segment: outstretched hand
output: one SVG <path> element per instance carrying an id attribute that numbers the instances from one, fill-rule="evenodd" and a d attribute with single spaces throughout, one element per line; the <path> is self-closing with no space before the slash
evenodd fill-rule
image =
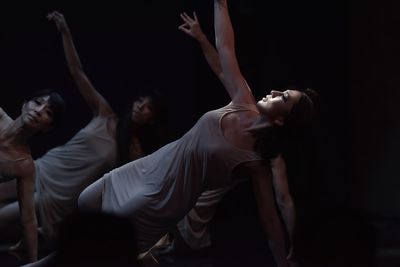
<path id="1" fill-rule="evenodd" d="M 204 35 L 199 23 L 197 16 L 195 12 L 193 12 L 193 18 L 192 18 L 184 12 L 180 14 L 180 16 L 184 22 L 183 24 L 178 27 L 179 29 L 188 35 L 197 40 L 201 39 Z"/>
<path id="2" fill-rule="evenodd" d="M 50 21 L 53 21 L 56 25 L 59 32 L 62 33 L 68 32 L 68 26 L 64 17 L 61 13 L 57 11 L 53 11 L 47 15 L 47 19 Z"/>

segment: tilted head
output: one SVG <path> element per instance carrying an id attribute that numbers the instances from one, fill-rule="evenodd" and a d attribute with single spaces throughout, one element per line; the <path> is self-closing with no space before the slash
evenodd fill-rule
<path id="1" fill-rule="evenodd" d="M 25 126 L 30 128 L 36 131 L 40 131 L 45 132 L 51 130 L 57 126 L 60 122 L 61 118 L 65 111 L 65 103 L 62 97 L 57 93 L 53 91 L 45 89 L 47 90 L 43 90 L 35 92 L 25 100 L 24 104 L 23 104 L 21 117 L 23 122 Z"/>
<path id="2" fill-rule="evenodd" d="M 132 108 L 131 113 L 131 121 L 136 124 L 139 125 L 153 124 L 163 120 L 166 108 L 165 105 L 165 101 L 163 97 L 160 92 L 156 91 L 151 91 L 146 93 L 139 96 L 133 103 L 131 107 Z"/>
<path id="3" fill-rule="evenodd" d="M 280 126 L 290 124 L 290 126 L 303 126 L 311 122 L 315 114 L 315 98 L 317 97 L 317 93 L 311 89 L 307 89 L 303 91 L 295 90 L 276 91 L 272 90 L 270 94 L 265 96 L 261 100 L 257 102 L 257 107 L 261 114 L 265 115 L 273 124 Z"/>
<path id="4" fill-rule="evenodd" d="M 119 158 L 119 163 L 123 164 L 132 160 L 130 150 L 133 136 L 137 137 L 145 155 L 153 152 L 157 149 L 164 143 L 162 139 L 163 131 L 160 130 L 164 128 L 167 115 L 166 101 L 164 96 L 158 91 L 152 90 L 153 91 L 148 90 L 144 93 L 140 94 L 138 98 L 134 98 L 133 103 L 129 105 L 129 109 L 119 121 L 117 128 L 117 143 Z"/>
<path id="5" fill-rule="evenodd" d="M 302 132 L 314 120 L 316 112 L 316 107 L 318 100 L 318 95 L 313 89 L 307 89 L 303 91 L 297 90 L 273 91 L 257 103 L 257 107 L 260 113 L 266 117 L 268 122 L 269 127 L 262 127 L 258 130 L 253 132 L 256 137 L 255 150 L 265 159 L 276 157 L 278 153 L 281 153 L 287 143 L 287 138 L 294 133 Z"/>

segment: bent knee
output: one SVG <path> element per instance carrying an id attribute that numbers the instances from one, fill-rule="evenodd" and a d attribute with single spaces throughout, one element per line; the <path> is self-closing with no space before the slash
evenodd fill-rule
<path id="1" fill-rule="evenodd" d="M 100 180 L 88 186 L 87 188 L 83 190 L 79 196 L 78 201 L 78 209 L 81 211 L 101 211 L 102 201 L 102 194 L 103 182 Z"/>
<path id="2" fill-rule="evenodd" d="M 87 187 L 85 190 L 81 192 L 78 198 L 77 204 L 78 208 L 78 210 L 82 211 L 86 211 L 86 210 L 90 209 L 87 204 L 88 203 L 87 200 Z"/>

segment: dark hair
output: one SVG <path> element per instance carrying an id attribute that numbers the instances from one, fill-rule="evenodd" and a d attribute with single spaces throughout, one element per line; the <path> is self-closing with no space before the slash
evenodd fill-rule
<path id="1" fill-rule="evenodd" d="M 314 121 L 316 114 L 317 105 L 319 101 L 319 96 L 317 92 L 312 89 L 308 88 L 304 90 L 298 89 L 293 89 L 301 92 L 301 96 L 297 103 L 294 104 L 291 110 L 285 119 L 285 123 L 287 128 L 296 129 L 303 128 L 308 126 Z"/>
<path id="2" fill-rule="evenodd" d="M 282 145 L 285 138 L 283 135 L 282 127 L 273 125 L 253 132 L 253 136 L 255 137 L 255 141 L 254 148 L 255 150 L 262 158 L 266 160 L 274 158 L 278 156 L 282 149 Z"/>
<path id="3" fill-rule="evenodd" d="M 26 100 L 27 102 L 34 99 L 45 96 L 49 96 L 49 102 L 48 100 L 50 110 L 53 112 L 52 124 L 53 128 L 57 128 L 61 121 L 66 109 L 66 105 L 64 100 L 59 93 L 56 92 L 50 89 L 45 89 L 37 91 L 36 91 L 30 94 Z"/>
<path id="4" fill-rule="evenodd" d="M 119 157 L 118 164 L 122 165 L 129 162 L 129 150 L 131 141 L 133 135 L 137 136 L 142 147 L 145 155 L 152 153 L 166 143 L 168 136 L 165 130 L 165 122 L 168 115 L 167 114 L 166 101 L 164 96 L 158 91 L 153 90 L 139 94 L 137 97 L 133 98 L 130 102 L 126 112 L 123 115 L 118 122 L 116 135 L 118 156 Z M 138 125 L 133 122 L 131 118 L 133 104 L 139 97 L 146 97 L 150 98 L 153 111 L 154 111 L 155 117 L 153 123 L 142 125 Z"/>
<path id="5" fill-rule="evenodd" d="M 136 235 L 134 226 L 128 218 L 120 217 L 115 215 L 96 212 L 76 212 L 69 215 L 60 225 L 57 241 L 57 250 L 54 260 L 54 266 L 138 266 L 137 258 L 137 252 Z"/>
<path id="6" fill-rule="evenodd" d="M 256 152 L 260 154 L 263 159 L 269 159 L 274 158 L 284 151 L 288 149 L 290 139 L 296 136 L 298 132 L 302 132 L 307 126 L 311 125 L 315 118 L 319 96 L 315 90 L 307 88 L 308 89 L 303 90 L 296 88 L 291 88 L 291 90 L 296 90 L 301 92 L 301 96 L 298 102 L 294 104 L 291 111 L 286 116 L 284 126 L 279 126 L 275 125 L 256 131 L 258 132 L 253 133 L 256 139 L 254 148 Z"/>

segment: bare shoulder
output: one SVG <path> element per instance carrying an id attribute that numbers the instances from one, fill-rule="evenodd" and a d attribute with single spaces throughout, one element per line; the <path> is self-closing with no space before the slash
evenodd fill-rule
<path id="1" fill-rule="evenodd" d="M 117 127 L 119 119 L 117 115 L 115 113 L 111 113 L 109 119 L 107 121 L 107 127 L 110 133 L 114 134 L 112 135 L 114 136 L 116 135 Z"/>
<path id="2" fill-rule="evenodd" d="M 269 171 L 270 169 L 270 167 L 268 163 L 264 160 L 256 160 L 258 161 L 253 161 L 244 163 L 242 164 L 242 168 L 248 172 L 254 175 L 258 175 Z"/>
<path id="3" fill-rule="evenodd" d="M 248 87 L 247 88 L 240 90 L 232 99 L 232 103 L 240 105 L 240 104 L 251 105 L 256 105 L 256 101 L 253 94 L 252 93 L 251 89 Z"/>

